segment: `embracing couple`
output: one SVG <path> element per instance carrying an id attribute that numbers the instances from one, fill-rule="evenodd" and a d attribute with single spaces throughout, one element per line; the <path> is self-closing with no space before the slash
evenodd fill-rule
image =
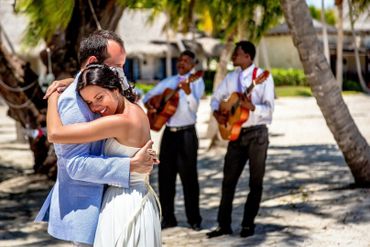
<path id="1" fill-rule="evenodd" d="M 158 163 L 156 154 L 151 148 L 149 121 L 144 111 L 135 103 L 136 97 L 126 80 L 122 69 L 125 62 L 126 55 L 123 42 L 113 31 L 100 30 L 85 38 L 80 45 L 79 55 L 81 70 L 74 80 L 57 82 L 50 86 L 46 95 L 48 99 L 47 124 L 49 141 L 55 143 L 55 149 L 58 159 L 58 172 L 56 182 L 35 220 L 38 221 L 48 221 L 48 233 L 57 238 L 71 242 L 76 246 L 161 246 L 160 207 L 155 193 L 149 184 L 149 176 L 154 164 Z M 63 93 L 58 93 L 62 87 L 66 87 Z"/>

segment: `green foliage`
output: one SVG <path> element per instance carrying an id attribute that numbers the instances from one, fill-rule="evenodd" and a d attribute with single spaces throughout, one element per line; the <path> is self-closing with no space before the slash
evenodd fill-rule
<path id="1" fill-rule="evenodd" d="M 145 94 L 153 88 L 156 84 L 139 83 L 135 83 L 135 88 L 139 89 L 140 90 Z"/>
<path id="2" fill-rule="evenodd" d="M 370 12 L 370 4 L 369 0 L 352 0 L 352 4 L 355 9 L 359 9 L 357 10 L 361 13 L 365 13 L 366 11 Z"/>
<path id="3" fill-rule="evenodd" d="M 335 25 L 336 23 L 336 15 L 334 10 L 333 8 L 331 9 L 326 9 L 325 12 L 325 20 L 327 24 L 331 25 Z M 314 6 L 309 6 L 310 11 L 312 18 L 316 20 L 321 22 L 321 9 L 317 8 Z"/>
<path id="4" fill-rule="evenodd" d="M 279 1 L 273 0 L 249 0 L 246 4 L 246 0 L 236 0 L 232 1 L 228 0 L 202 0 L 203 4 L 207 9 L 212 20 L 213 26 L 213 36 L 217 38 L 226 39 L 229 37 L 236 37 L 238 36 L 244 39 L 247 39 L 253 42 L 257 42 L 268 29 L 277 23 L 282 14 Z M 200 15 L 200 21 L 206 21 L 204 15 Z"/>
<path id="5" fill-rule="evenodd" d="M 272 69 L 271 72 L 274 80 L 275 86 L 308 86 L 308 84 L 305 75 L 303 71 L 299 69 Z"/>
<path id="6" fill-rule="evenodd" d="M 249 0 L 246 4 L 245 0 L 188 0 L 175 1 L 171 0 L 143 0 L 139 1 L 127 0 L 118 0 L 119 3 L 125 6 L 133 8 L 150 8 L 153 12 L 152 21 L 158 13 L 165 12 L 168 17 L 168 22 L 166 26 L 180 32 L 186 32 L 194 28 L 198 28 L 198 30 L 208 32 L 211 27 L 212 36 L 218 38 L 225 40 L 229 37 L 235 37 L 239 36 L 252 41 L 257 42 L 268 29 L 277 23 L 282 14 L 279 1 L 273 0 Z"/>
<path id="7" fill-rule="evenodd" d="M 213 90 L 213 85 L 214 77 L 216 72 L 214 71 L 205 71 L 203 78 L 205 85 L 205 94 L 210 95 L 212 94 Z"/>
<path id="8" fill-rule="evenodd" d="M 342 86 L 343 91 L 354 91 L 361 92 L 363 91 L 359 82 L 348 80 L 344 80 L 343 83 L 343 88 Z"/>
<path id="9" fill-rule="evenodd" d="M 309 87 L 305 86 L 281 86 L 275 88 L 275 92 L 277 97 L 293 97 L 298 96 L 311 97 L 312 95 L 311 89 Z"/>
<path id="10" fill-rule="evenodd" d="M 29 46 L 33 46 L 37 44 L 43 39 L 49 42 L 55 32 L 60 30 L 64 30 L 67 26 L 70 21 L 73 12 L 74 4 L 74 0 L 39 0 L 35 1 L 31 0 L 20 0 L 16 2 L 16 9 L 17 13 L 21 13 L 26 15 L 29 19 L 29 24 L 24 39 L 24 43 Z"/>

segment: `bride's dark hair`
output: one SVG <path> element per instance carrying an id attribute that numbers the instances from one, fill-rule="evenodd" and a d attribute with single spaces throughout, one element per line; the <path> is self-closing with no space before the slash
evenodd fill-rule
<path id="1" fill-rule="evenodd" d="M 131 102 L 136 102 L 138 96 L 133 92 L 133 88 L 130 84 L 126 90 L 124 90 L 123 80 L 119 77 L 118 72 L 112 70 L 109 66 L 102 64 L 89 64 L 81 73 L 79 76 L 77 86 L 77 91 L 81 90 L 87 86 L 94 85 L 112 90 L 116 89 L 120 90 L 118 91 Z"/>

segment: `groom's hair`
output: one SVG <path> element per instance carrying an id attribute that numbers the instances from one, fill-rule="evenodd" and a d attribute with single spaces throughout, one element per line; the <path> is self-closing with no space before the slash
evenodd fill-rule
<path id="1" fill-rule="evenodd" d="M 79 59 L 80 65 L 86 64 L 87 59 L 91 56 L 95 56 L 97 59 L 97 63 L 101 64 L 109 57 L 107 50 L 108 40 L 112 40 L 116 42 L 124 49 L 124 45 L 123 41 L 115 32 L 107 30 L 99 30 L 94 32 L 82 40 L 80 44 L 79 53 Z"/>

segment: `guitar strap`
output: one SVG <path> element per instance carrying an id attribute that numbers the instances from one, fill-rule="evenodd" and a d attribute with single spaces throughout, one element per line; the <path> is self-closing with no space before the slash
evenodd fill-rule
<path id="1" fill-rule="evenodd" d="M 253 71 L 252 78 L 252 80 L 255 80 L 257 76 L 257 72 L 258 68 L 256 66 Z"/>
<path id="2" fill-rule="evenodd" d="M 241 71 L 238 77 L 238 85 L 241 93 L 242 91 L 243 93 L 243 88 L 241 80 L 241 77 L 242 71 Z M 252 73 L 252 81 L 256 79 L 257 75 L 258 67 L 255 67 Z"/>

